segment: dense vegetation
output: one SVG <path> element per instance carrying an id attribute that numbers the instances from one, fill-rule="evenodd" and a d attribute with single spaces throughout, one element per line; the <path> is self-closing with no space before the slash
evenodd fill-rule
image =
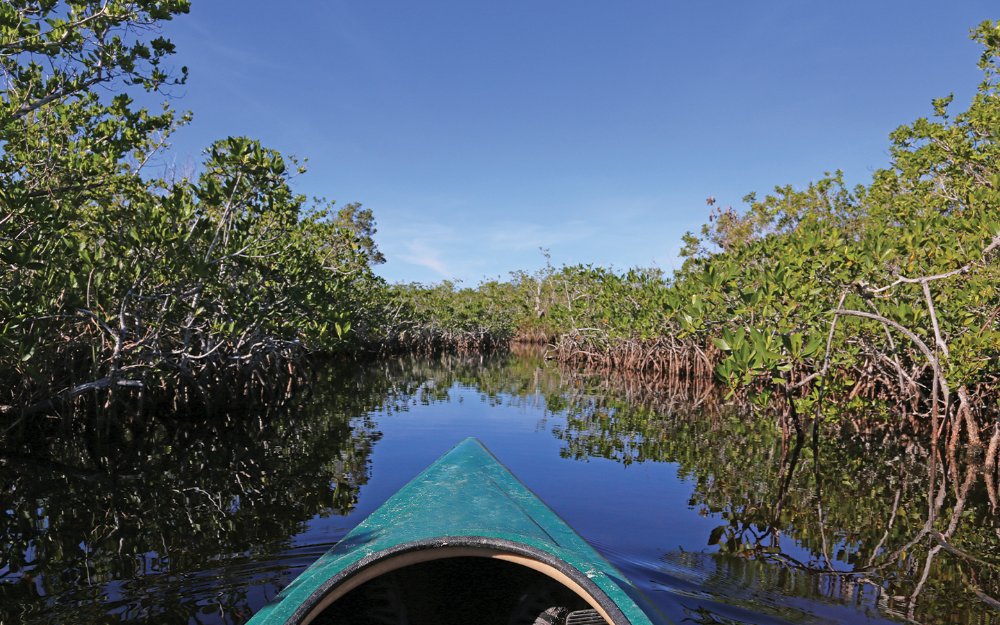
<path id="1" fill-rule="evenodd" d="M 892 162 L 866 185 L 848 188 L 839 172 L 801 189 L 780 187 L 762 199 L 750 194 L 744 211 L 714 206 L 702 233 L 685 237 L 685 265 L 671 277 L 654 270 L 613 271 L 593 266 L 552 267 L 469 288 L 441 285 L 388 285 L 371 271 L 383 259 L 374 242 L 375 222 L 370 209 L 311 201 L 293 191 L 297 163 L 249 138 L 228 137 L 210 145 L 195 175 L 181 178 L 153 167 L 158 153 L 189 115 L 149 104 L 188 73 L 165 70 L 174 45 L 156 31 L 160 24 L 188 11 L 188 0 L 18 0 L 0 5 L 0 56 L 5 78 L 0 107 L 0 411 L 13 423 L 85 397 L 110 406 L 110 395 L 178 401 L 209 397 L 221 386 L 236 394 L 292 373 L 308 354 L 355 354 L 363 350 L 482 349 L 506 345 L 513 339 L 553 343 L 555 357 L 570 362 L 721 380 L 733 396 L 763 408 L 778 404 L 795 429 L 824 410 L 903 413 L 957 442 L 987 443 L 991 463 L 1000 449 L 995 392 L 1000 382 L 1000 271 L 994 257 L 1000 244 L 1000 23 L 984 22 L 972 34 L 983 46 L 983 81 L 967 110 L 953 115 L 950 97 L 934 101 L 934 116 L 899 128 L 891 137 Z"/>
<path id="2" fill-rule="evenodd" d="M 164 105 L 156 113 L 139 103 L 184 80 L 187 68 L 174 77 L 163 70 L 174 46 L 155 32 L 158 24 L 188 10 L 187 0 L 37 2 L 26 0 L 0 4 L 0 57 L 5 77 L 0 116 L 0 240 L 0 410 L 36 413 L 75 397 L 100 391 L 139 394 L 205 394 L 218 383 L 245 385 L 286 368 L 307 352 L 332 352 L 370 339 L 380 329 L 384 288 L 370 267 L 383 259 L 373 244 L 374 224 L 371 212 L 354 204 L 337 209 L 320 201 L 309 203 L 291 187 L 297 164 L 250 138 L 231 137 L 212 143 L 193 178 L 172 178 L 151 171 L 157 155 L 173 131 L 188 119 Z"/>
<path id="3" fill-rule="evenodd" d="M 966 111 L 954 113 L 948 96 L 934 102 L 934 116 L 900 127 L 891 137 L 892 162 L 866 185 L 849 188 L 837 172 L 801 189 L 780 187 L 766 197 L 748 196 L 742 211 L 711 204 L 709 221 L 699 234 L 685 237 L 685 265 L 675 273 L 552 265 L 477 286 L 386 284 L 372 269 L 384 259 L 375 244 L 375 215 L 359 205 L 308 200 L 293 189 L 300 165 L 249 137 L 227 137 L 209 145 L 194 175 L 181 177 L 157 164 L 171 134 L 189 119 L 169 106 L 169 87 L 183 83 L 188 70 L 168 71 L 173 46 L 157 29 L 188 10 L 189 0 L 10 0 L 0 4 L 0 453 L 7 514 L 0 525 L 4 565 L 28 582 L 5 586 L 0 619 L 23 617 L 15 603 L 30 605 L 40 619 L 85 607 L 101 619 L 101 584 L 137 575 L 136 554 L 161 554 L 140 562 L 150 570 L 201 570 L 197 559 L 272 547 L 315 514 L 349 511 L 366 476 L 369 451 L 380 434 L 359 414 L 445 399 L 453 382 L 475 383 L 491 401 L 540 401 L 567 419 L 556 431 L 567 457 L 673 462 L 698 484 L 691 503 L 726 520 L 708 539 L 736 562 L 776 562 L 792 572 L 827 575 L 831 587 L 883 585 L 884 613 L 942 623 L 948 612 L 996 607 L 997 568 L 995 527 L 1000 429 L 1000 22 L 981 24 L 972 34 L 983 46 L 983 80 Z M 304 366 L 312 356 L 492 349 L 514 342 L 547 343 L 548 355 L 575 367 L 557 374 L 537 361 L 515 375 L 477 359 L 446 359 L 428 371 L 403 356 L 314 378 Z M 821 418 L 865 430 L 880 419 L 911 426 L 921 434 L 864 439 L 865 453 L 844 455 L 833 435 L 806 445 L 803 431 Z M 578 365 L 646 372 L 682 394 L 631 378 L 634 388 L 596 388 L 618 377 L 581 375 Z M 743 412 L 715 410 L 712 379 L 742 405 L 779 414 L 779 422 L 746 419 Z M 189 614 L 201 607 L 152 587 L 164 613 Z M 148 421 L 125 409 L 161 404 L 198 410 L 198 420 L 171 409 Z M 239 593 L 217 599 L 221 610 L 238 616 L 248 601 Z M 796 539 L 812 558 L 804 563 L 779 544 L 781 534 Z M 47 594 L 73 598 L 53 608 L 33 592 L 34 574 Z M 81 409 L 83 419 L 40 419 L 65 407 Z M 981 457 L 955 459 L 960 442 L 983 447 Z M 821 480 L 846 487 L 822 503 Z M 242 411 L 233 398 L 260 399 L 254 411 Z M 964 592 L 952 593 L 948 578 L 958 579 Z M 213 396 L 226 405 L 208 415 Z"/>
<path id="4" fill-rule="evenodd" d="M 968 109 L 953 115 L 950 96 L 934 101 L 934 117 L 900 127 L 891 135 L 891 166 L 875 173 L 870 184 L 849 188 L 838 171 L 802 189 L 779 187 L 763 198 L 750 194 L 744 211 L 712 205 L 709 221 L 698 235 L 685 236 L 685 265 L 670 278 L 653 269 L 618 273 L 588 266 L 547 268 L 533 275 L 519 274 L 503 290 L 491 282 L 486 293 L 505 293 L 523 336 L 555 338 L 555 356 L 570 362 L 696 377 L 714 375 L 733 395 L 764 408 L 778 403 L 797 430 L 811 414 L 864 412 L 869 420 L 888 414 L 906 414 L 916 422 L 926 419 L 936 437 L 945 432 L 953 448 L 963 439 L 974 445 L 988 442 L 987 464 L 994 465 L 1000 440 L 997 395 L 1000 374 L 1000 265 L 996 261 L 1000 236 L 1000 24 L 985 21 L 972 34 L 984 47 L 980 65 L 985 75 Z"/>

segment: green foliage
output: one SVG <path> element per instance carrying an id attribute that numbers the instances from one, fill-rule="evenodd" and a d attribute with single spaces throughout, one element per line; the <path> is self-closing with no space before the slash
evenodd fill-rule
<path id="1" fill-rule="evenodd" d="M 21 0 L 0 6 L 0 62 L 7 77 L 0 112 L 0 413 L 43 411 L 92 389 L 197 387 L 296 360 L 309 353 L 342 353 L 378 345 L 390 349 L 490 348 L 518 340 L 557 343 L 557 357 L 693 376 L 714 375 L 735 395 L 765 407 L 775 395 L 802 411 L 815 405 L 820 371 L 828 396 L 849 402 L 908 403 L 938 382 L 979 401 L 1000 381 L 1000 276 L 992 254 L 1000 244 L 1000 91 L 1000 24 L 985 21 L 972 34 L 983 46 L 983 81 L 967 110 L 953 115 L 950 96 L 933 101 L 933 117 L 900 127 L 891 136 L 892 167 L 876 172 L 870 184 L 849 189 L 839 171 L 800 189 L 785 185 L 764 196 L 747 195 L 744 210 L 714 206 L 701 234 L 684 236 L 685 265 L 669 278 L 656 269 L 613 270 L 585 265 L 554 267 L 547 259 L 544 268 L 471 287 L 384 284 L 370 269 L 385 259 L 374 244 L 375 216 L 361 205 L 309 201 L 292 190 L 298 164 L 248 138 L 232 137 L 212 143 L 195 178 L 166 180 L 153 176 L 144 168 L 173 130 L 188 120 L 165 105 L 156 113 L 137 105 L 131 97 L 184 81 L 163 71 L 174 45 L 155 32 L 159 24 L 189 10 L 187 1 Z M 871 316 L 838 317 L 829 356 L 825 347 L 837 306 Z M 934 375 L 924 345 L 942 365 Z"/>
<path id="2" fill-rule="evenodd" d="M 178 116 L 165 104 L 157 114 L 136 105 L 129 94 L 137 90 L 153 92 L 185 80 L 164 73 L 165 61 L 175 50 L 169 40 L 154 35 L 158 24 L 188 10 L 188 2 L 75 0 L 64 2 L 12 2 L 0 6 L 0 60 L 7 78 L 0 107 L 0 354 L 0 412 L 44 410 L 84 392 L 139 386 L 179 390 L 178 382 L 199 386 L 309 353 L 348 350 L 380 337 L 386 302 L 384 284 L 371 273 L 371 265 L 384 260 L 374 243 L 373 212 L 354 203 L 338 208 L 320 201 L 310 203 L 292 190 L 293 176 L 303 171 L 296 163 L 248 138 L 232 137 L 211 144 L 195 179 L 165 179 L 152 176 L 144 167 L 187 115 Z"/>
<path id="3" fill-rule="evenodd" d="M 387 348 L 396 350 L 403 349 L 426 351 L 436 351 L 442 349 L 487 349 L 507 345 L 513 336 L 515 327 L 512 309 L 518 300 L 511 285 L 497 282 L 485 282 L 476 289 L 458 288 L 449 280 L 436 285 L 404 284 L 390 286 L 389 297 L 397 311 L 389 327 L 385 342 Z"/>
<path id="4" fill-rule="evenodd" d="M 1000 276 L 994 253 L 1000 245 L 1000 68 L 1000 23 L 984 22 L 972 34 L 985 48 L 981 63 L 985 77 L 968 110 L 951 115 L 951 97 L 934 100 L 934 120 L 920 119 L 891 133 L 891 167 L 875 172 L 870 184 L 850 189 L 838 171 L 800 189 L 785 185 L 762 197 L 748 194 L 744 210 L 714 206 L 701 234 L 684 236 L 685 265 L 669 279 L 656 270 L 613 271 L 583 265 L 516 273 L 503 290 L 521 338 L 557 340 L 557 357 L 589 363 L 699 375 L 707 369 L 735 394 L 765 406 L 778 388 L 787 404 L 802 410 L 814 407 L 817 381 L 827 359 L 826 342 L 837 307 L 873 315 L 877 318 L 838 317 L 825 382 L 827 396 L 850 402 L 910 404 L 914 397 L 929 396 L 934 371 L 919 344 L 891 323 L 907 328 L 942 361 L 941 373 L 952 391 L 964 388 L 979 403 L 1000 381 Z"/>

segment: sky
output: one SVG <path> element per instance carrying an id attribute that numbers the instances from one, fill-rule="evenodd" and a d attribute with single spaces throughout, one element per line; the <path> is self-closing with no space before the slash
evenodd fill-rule
<path id="1" fill-rule="evenodd" d="M 957 107 L 965 107 L 982 76 L 976 65 L 981 49 L 967 37 L 970 29 L 985 19 L 1000 19 L 1000 5 L 992 1 L 856 0 L 821 2 L 762 0 L 621 0 L 400 1 L 396 0 L 193 0 L 191 13 L 164 25 L 163 32 L 178 45 L 172 64 L 190 67 L 188 84 L 174 89 L 174 108 L 193 111 L 193 121 L 174 135 L 167 167 L 190 172 L 211 141 L 231 135 L 248 135 L 283 153 L 308 158 L 309 171 L 292 183 L 299 193 L 372 208 L 377 222 L 376 242 L 388 260 L 375 270 L 391 282 L 435 282 L 447 279 L 469 286 L 545 265 L 544 248 L 554 263 L 675 269 L 683 233 L 698 230 L 708 217 L 707 197 L 738 208 L 747 192 L 765 193 L 782 184 L 803 185 L 839 168 L 851 184 L 868 182 L 874 170 L 889 164 L 888 135 L 897 126 L 931 114 L 931 99 L 954 92 Z"/>

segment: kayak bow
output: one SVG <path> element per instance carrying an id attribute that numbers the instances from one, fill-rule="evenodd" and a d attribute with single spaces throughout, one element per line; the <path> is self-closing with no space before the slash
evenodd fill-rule
<path id="1" fill-rule="evenodd" d="M 478 589 L 475 598 L 499 592 L 496 587 L 513 584 L 507 572 L 494 570 L 500 566 L 534 576 L 552 584 L 553 580 L 585 610 L 575 612 L 553 606 L 546 612 L 552 619 L 530 622 L 583 622 L 582 615 L 614 625 L 649 625 L 665 621 L 628 580 L 509 472 L 478 440 L 470 437 L 448 452 L 401 489 L 291 583 L 250 621 L 250 625 L 301 625 L 338 620 L 330 616 L 339 606 L 348 604 L 351 592 L 393 576 L 427 586 L 427 562 L 446 563 L 454 570 L 462 562 L 490 570 L 483 582 L 465 572 L 453 573 L 452 581 L 439 584 L 480 585 L 491 587 L 488 592 Z M 418 625 L 417 610 L 410 608 L 410 618 L 399 616 L 389 622 Z M 511 596 L 524 608 L 527 590 L 513 589 Z M 436 607 L 435 622 L 447 621 Z M 461 601 L 458 590 L 445 590 L 450 595 Z M 419 571 L 419 575 L 399 577 L 408 570 Z"/>

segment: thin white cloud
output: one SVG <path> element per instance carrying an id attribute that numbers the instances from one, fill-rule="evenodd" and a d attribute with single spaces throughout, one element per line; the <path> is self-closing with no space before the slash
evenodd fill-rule
<path id="1" fill-rule="evenodd" d="M 193 32 L 196 36 L 189 45 L 195 44 L 200 45 L 215 55 L 225 59 L 229 62 L 224 65 L 228 72 L 239 71 L 250 72 L 262 69 L 275 71 L 282 70 L 283 66 L 272 58 L 272 56 L 255 49 L 243 48 L 221 43 L 218 34 L 206 26 L 201 19 L 194 16 L 185 19 L 182 23 Z M 218 64 L 204 63 L 210 68 Z"/>
<path id="2" fill-rule="evenodd" d="M 594 226 L 582 221 L 573 221 L 555 226 L 536 223 L 516 222 L 509 221 L 492 225 L 488 240 L 492 247 L 499 249 L 521 251 L 542 248 L 548 249 L 554 246 L 587 239 L 598 233 Z"/>
<path id="3" fill-rule="evenodd" d="M 447 267 L 438 250 L 432 249 L 420 242 L 411 242 L 406 245 L 407 250 L 404 254 L 400 255 L 400 259 L 405 262 L 430 269 L 434 271 L 444 278 L 449 278 L 454 276 L 453 272 Z"/>

